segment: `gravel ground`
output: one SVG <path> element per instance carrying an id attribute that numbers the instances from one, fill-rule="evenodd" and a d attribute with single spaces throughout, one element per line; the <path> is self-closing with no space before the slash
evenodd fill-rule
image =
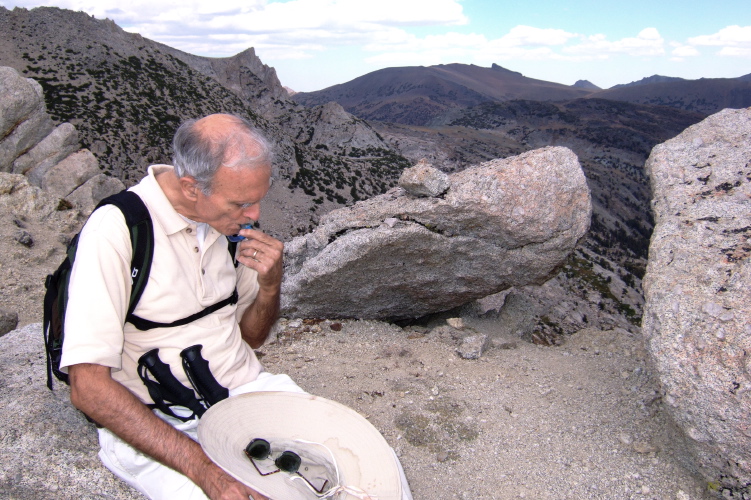
<path id="1" fill-rule="evenodd" d="M 568 338 L 562 346 L 544 347 L 497 335 L 497 320 L 464 318 L 467 327 L 492 336 L 491 347 L 478 360 L 463 359 L 456 354 L 457 341 L 442 328 L 402 328 L 382 322 L 358 321 L 289 322 L 280 329 L 277 340 L 261 348 L 262 361 L 269 371 L 289 373 L 306 391 L 347 404 L 368 418 L 396 450 L 408 475 L 415 499 L 675 499 L 680 500 L 708 498 L 698 477 L 691 471 L 661 409 L 661 401 L 638 336 L 619 329 L 610 331 L 584 330 Z"/>
<path id="2" fill-rule="evenodd" d="M 257 351 L 268 371 L 289 374 L 308 392 L 346 404 L 368 418 L 395 449 L 405 468 L 415 499 L 672 499 L 681 500 L 710 498 L 703 484 L 687 463 L 687 455 L 662 412 L 660 399 L 638 336 L 619 329 L 608 331 L 587 329 L 567 338 L 562 346 L 544 347 L 496 334 L 480 359 L 462 359 L 456 352 L 455 329 L 401 327 L 376 321 L 282 321 L 276 338 Z M 0 392 L 2 398 L 0 442 L 10 447 L 0 471 L 0 498 L 142 498 L 115 481 L 97 461 L 95 429 L 83 423 L 86 432 L 67 444 L 48 417 L 38 418 L 55 404 L 67 405 L 64 385 L 52 393 L 44 387 L 44 359 L 39 346 L 8 346 L 0 356 L 7 381 L 15 380 L 7 369 L 14 364 L 21 379 Z M 498 320 L 465 318 L 465 323 L 479 332 L 494 335 Z M 31 385 L 28 396 L 19 401 L 18 386 L 26 381 Z M 70 476 L 84 466 L 92 483 Z M 66 419 L 83 419 L 70 407 Z M 37 422 L 18 428 L 14 422 Z M 26 364 L 33 367 L 33 376 L 28 376 Z"/>

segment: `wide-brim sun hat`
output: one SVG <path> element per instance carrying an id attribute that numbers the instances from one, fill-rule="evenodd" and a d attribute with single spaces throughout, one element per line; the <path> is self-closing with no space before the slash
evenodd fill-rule
<path id="1" fill-rule="evenodd" d="M 287 392 L 253 392 L 228 398 L 210 407 L 201 419 L 198 428 L 199 442 L 209 458 L 234 478 L 273 500 L 311 500 L 324 495 L 315 493 L 298 475 L 281 472 L 261 475 L 257 467 L 264 473 L 276 470 L 273 459 L 287 450 L 297 453 L 302 459 L 300 473 L 320 490 L 324 477 L 330 480 L 322 489 L 323 493 L 330 492 L 329 498 L 346 499 L 400 500 L 402 496 L 401 477 L 395 454 L 379 431 L 367 420 L 355 411 L 339 403 L 310 394 Z M 263 439 L 271 444 L 271 459 L 253 462 L 244 451 L 252 439 Z"/>

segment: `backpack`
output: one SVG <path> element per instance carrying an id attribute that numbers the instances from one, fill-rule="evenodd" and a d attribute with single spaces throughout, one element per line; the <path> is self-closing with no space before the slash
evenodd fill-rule
<path id="1" fill-rule="evenodd" d="M 140 318 L 133 313 L 148 281 L 154 250 L 154 237 L 152 220 L 147 208 L 139 196 L 131 191 L 125 190 L 104 199 L 96 206 L 95 210 L 106 205 L 115 205 L 123 214 L 130 233 L 132 249 L 131 272 L 132 288 L 125 322 L 131 322 L 138 330 L 146 330 L 154 328 L 179 326 L 189 323 L 209 314 L 229 304 L 236 304 L 238 297 L 236 290 L 228 297 L 194 314 L 170 323 L 159 323 Z M 66 257 L 53 274 L 48 275 L 45 282 L 46 290 L 43 305 L 43 331 L 47 362 L 47 387 L 52 391 L 52 375 L 68 385 L 68 375 L 60 370 L 60 363 L 64 338 L 65 313 L 68 300 L 68 288 L 72 266 L 75 259 L 80 232 L 73 237 L 67 248 Z M 228 250 L 236 268 L 238 263 L 234 258 L 237 242 L 229 241 Z"/>

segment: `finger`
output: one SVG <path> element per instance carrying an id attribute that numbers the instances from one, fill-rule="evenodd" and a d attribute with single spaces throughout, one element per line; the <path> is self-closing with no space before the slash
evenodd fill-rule
<path id="1" fill-rule="evenodd" d="M 283 243 L 275 238 L 266 234 L 261 231 L 257 230 L 244 230 L 243 234 L 248 242 L 256 242 L 262 245 L 268 246 L 273 248 L 282 249 L 283 247 Z"/>
<path id="2" fill-rule="evenodd" d="M 261 261 L 269 263 L 271 265 L 281 260 L 283 253 L 283 245 L 280 241 L 277 245 L 268 245 L 258 241 L 249 239 L 242 242 L 239 248 L 239 256 L 246 257 L 261 262 Z"/>

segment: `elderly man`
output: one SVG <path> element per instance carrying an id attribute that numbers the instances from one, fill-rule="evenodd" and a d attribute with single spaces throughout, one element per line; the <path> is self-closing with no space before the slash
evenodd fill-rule
<path id="1" fill-rule="evenodd" d="M 205 455 L 195 439 L 198 418 L 178 419 L 147 407 L 153 400 L 138 373 L 138 358 L 157 347 L 159 356 L 181 383 L 190 388 L 190 382 L 182 369 L 180 351 L 199 343 L 216 380 L 232 394 L 257 390 L 303 391 L 285 375 L 265 374 L 252 349 L 262 345 L 277 316 L 282 273 L 283 243 L 259 231 L 240 227 L 259 218 L 259 203 L 269 190 L 271 169 L 269 144 L 248 122 L 235 116 L 219 114 L 183 124 L 174 137 L 174 166 L 151 165 L 145 178 L 131 189 L 145 202 L 153 222 L 155 248 L 148 282 L 134 313 L 141 318 L 167 324 L 221 301 L 237 290 L 239 300 L 185 325 L 141 331 L 125 320 L 131 288 L 131 241 L 123 214 L 114 206 L 105 206 L 94 212 L 82 230 L 70 282 L 61 368 L 69 370 L 72 403 L 100 425 L 101 459 L 115 474 L 151 498 L 213 498 L 260 499 L 264 497 L 226 474 Z M 246 238 L 237 245 L 235 266 L 229 254 L 226 236 L 239 233 Z"/>

